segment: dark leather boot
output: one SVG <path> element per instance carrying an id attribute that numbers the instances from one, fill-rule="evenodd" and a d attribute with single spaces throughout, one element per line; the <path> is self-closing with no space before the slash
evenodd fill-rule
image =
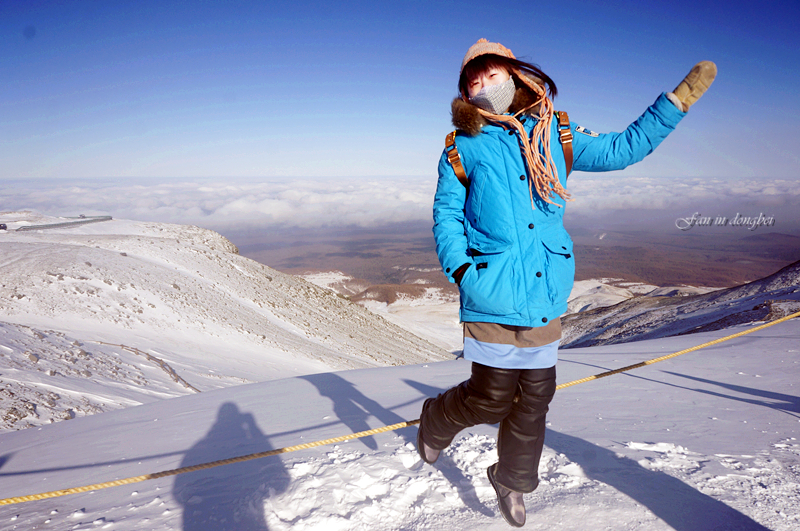
<path id="1" fill-rule="evenodd" d="M 494 471 L 496 464 L 487 469 L 487 474 L 497 496 L 500 511 L 506 521 L 511 525 L 515 527 L 523 527 L 526 521 L 526 510 L 524 505 L 523 494 L 506 488 L 496 482 Z"/>
<path id="2" fill-rule="evenodd" d="M 429 405 L 434 399 L 432 398 L 427 398 L 423 404 L 420 424 L 417 437 L 417 446 L 418 452 L 421 458 L 425 463 L 432 464 L 436 462 L 441 451 L 432 448 L 425 443 L 423 437 L 423 426 L 425 419 L 425 413 Z"/>

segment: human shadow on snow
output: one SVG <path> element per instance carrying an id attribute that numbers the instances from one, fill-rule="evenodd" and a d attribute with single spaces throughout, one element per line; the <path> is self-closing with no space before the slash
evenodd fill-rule
<path id="1" fill-rule="evenodd" d="M 800 397 L 761 389 L 715 381 L 668 371 L 663 371 L 667 374 L 702 383 L 714 385 L 727 390 L 742 394 L 763 398 L 765 400 L 750 399 L 738 397 L 708 390 L 678 386 L 682 388 L 705 394 L 767 407 L 789 413 L 800 413 Z"/>
<path id="2" fill-rule="evenodd" d="M 263 502 L 265 498 L 285 491 L 289 484 L 289 477 L 284 465 L 278 456 L 264 458 L 188 473 L 177 476 L 173 488 L 174 498 L 183 506 L 182 525 L 183 531 L 213 530 L 218 531 L 268 531 Z M 268 438 L 259 429 L 252 414 L 240 412 L 235 403 L 227 402 L 220 407 L 216 421 L 205 436 L 188 450 L 180 466 L 185 467 L 271 450 Z"/>
<path id="3" fill-rule="evenodd" d="M 317 389 L 320 395 L 329 398 L 333 403 L 333 409 L 338 419 L 348 427 L 353 433 L 370 430 L 375 427 L 367 425 L 367 417 L 372 416 L 385 425 L 400 423 L 404 420 L 395 413 L 385 408 L 359 391 L 354 384 L 336 374 L 330 373 L 303 375 L 297 378 L 311 382 Z M 377 444 L 373 436 L 366 436 L 359 440 L 371 450 L 377 450 Z M 408 435 L 410 430 L 404 429 L 397 432 L 408 442 L 414 439 Z"/>
<path id="4" fill-rule="evenodd" d="M 665 473 L 644 468 L 635 460 L 618 455 L 612 451 L 576 437 L 548 429 L 544 443 L 558 454 L 563 454 L 571 461 L 580 465 L 588 478 L 607 484 L 646 507 L 656 516 L 676 531 L 770 531 L 766 527 L 722 502 L 707 495 L 680 480 Z"/>

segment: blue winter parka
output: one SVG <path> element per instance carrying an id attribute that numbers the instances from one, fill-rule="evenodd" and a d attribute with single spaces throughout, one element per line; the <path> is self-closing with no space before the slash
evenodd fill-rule
<path id="1" fill-rule="evenodd" d="M 469 191 L 460 183 L 444 151 L 439 162 L 439 174 L 433 209 L 436 250 L 445 275 L 454 283 L 453 273 L 465 263 L 470 264 L 460 282 L 460 319 L 464 322 L 486 322 L 528 327 L 544 326 L 564 313 L 574 280 L 575 264 L 572 240 L 562 224 L 566 202 L 554 195 L 551 199 L 561 207 L 543 201 L 534 191 L 534 209 L 531 204 L 527 174 L 517 132 L 487 123 L 475 136 L 459 133 L 456 137 L 456 145 L 470 183 Z M 676 126 L 685 115 L 663 93 L 641 116 L 621 133 L 598 134 L 570 124 L 573 137 L 573 171 L 597 172 L 619 170 L 639 161 L 652 152 Z M 561 185 L 567 189 L 566 167 L 555 118 L 552 126 L 550 147 Z M 526 116 L 523 125 L 529 134 L 536 122 L 536 117 Z"/>

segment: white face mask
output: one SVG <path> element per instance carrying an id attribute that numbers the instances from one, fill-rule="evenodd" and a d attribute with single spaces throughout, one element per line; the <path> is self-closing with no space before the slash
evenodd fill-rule
<path id="1" fill-rule="evenodd" d="M 512 103 L 515 92 L 515 85 L 512 76 L 506 81 L 499 84 L 484 87 L 473 97 L 469 99 L 471 103 L 488 112 L 495 114 L 502 114 L 506 112 Z"/>

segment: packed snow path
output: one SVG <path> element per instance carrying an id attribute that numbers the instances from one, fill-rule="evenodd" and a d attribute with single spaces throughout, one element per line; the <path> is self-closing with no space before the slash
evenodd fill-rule
<path id="1" fill-rule="evenodd" d="M 797 392 L 799 323 L 793 321 L 654 366 L 560 391 L 552 406 L 539 490 L 527 496 L 528 529 L 723 530 L 748 529 L 794 530 L 800 526 L 800 399 Z M 0 529 L 247 529 L 508 529 L 499 514 L 484 469 L 495 461 L 495 427 L 482 426 L 463 432 L 434 467 L 421 464 L 414 448 L 415 428 L 328 447 L 119 488 L 0 508 Z M 0 498 L 143 474 L 315 440 L 418 417 L 422 400 L 468 377 L 469 363 L 453 362 L 319 374 L 212 391 L 2 435 L 0 466 Z M 726 335 L 735 329 L 638 343 L 564 351 L 559 366 L 559 383 L 648 359 Z"/>

